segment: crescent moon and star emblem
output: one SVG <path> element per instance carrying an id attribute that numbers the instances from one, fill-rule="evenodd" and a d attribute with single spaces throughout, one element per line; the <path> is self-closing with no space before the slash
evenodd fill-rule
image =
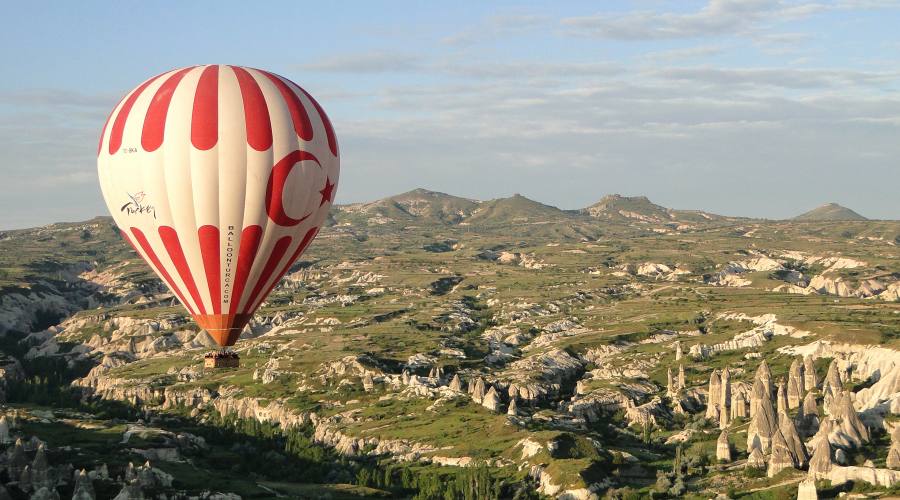
<path id="1" fill-rule="evenodd" d="M 321 164 L 312 153 L 300 150 L 294 150 L 275 164 L 270 173 L 266 191 L 266 207 L 269 218 L 275 223 L 284 227 L 296 226 L 311 216 L 311 212 L 299 218 L 293 218 L 286 213 L 284 206 L 284 191 L 287 179 L 295 166 L 303 161 L 311 161 L 321 168 Z M 321 196 L 319 207 L 332 202 L 336 185 L 326 176 L 324 187 L 318 191 Z"/>

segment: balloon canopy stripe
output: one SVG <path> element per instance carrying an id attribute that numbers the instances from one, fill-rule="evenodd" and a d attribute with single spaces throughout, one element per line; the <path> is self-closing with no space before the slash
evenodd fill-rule
<path id="1" fill-rule="evenodd" d="M 304 252 L 318 232 L 318 228 L 316 227 L 308 231 L 303 238 L 295 251 L 287 261 L 280 271 L 276 275 L 280 277 L 285 275 L 303 252 Z M 278 280 L 274 280 L 262 295 L 263 299 L 268 296 L 278 283 Z"/>
<path id="2" fill-rule="evenodd" d="M 301 87 L 294 84 L 308 98 L 315 108 L 322 122 L 326 135 L 328 144 L 332 155 L 337 156 L 338 154 L 338 149 L 336 137 L 331 122 L 323 109 L 315 99 Z"/>
<path id="3" fill-rule="evenodd" d="M 191 144 L 197 149 L 203 151 L 211 149 L 219 142 L 219 119 L 220 65 L 208 65 L 201 68 L 202 72 L 194 84 L 190 133 Z M 312 141 L 315 136 L 315 128 L 310 118 L 310 111 L 301 99 L 300 94 L 305 96 L 320 119 L 329 149 L 334 156 L 338 156 L 338 146 L 335 133 L 329 118 L 318 102 L 300 86 L 285 78 L 262 70 L 254 70 L 276 87 L 290 115 L 295 134 L 301 141 Z M 266 98 L 256 78 L 245 67 L 229 66 L 237 79 L 243 103 L 247 144 L 257 151 L 266 151 L 273 145 L 273 133 Z M 187 67 L 172 73 L 156 91 L 142 117 L 141 146 L 145 151 L 152 152 L 160 148 L 164 142 L 169 109 L 176 90 L 190 72 L 199 67 Z M 126 125 L 136 102 L 147 88 L 166 74 L 164 73 L 148 80 L 124 98 L 118 112 L 112 111 L 103 127 L 98 146 L 98 155 L 101 150 L 104 139 L 109 129 L 108 153 L 114 155 L 122 146 Z"/>
<path id="4" fill-rule="evenodd" d="M 113 114 L 115 112 L 115 108 L 110 112 L 104 125 L 102 129 L 98 144 L 97 151 L 98 157 L 102 150 L 103 141 L 106 135 L 106 131 Z M 118 108 L 118 103 L 117 106 Z"/>
<path id="5" fill-rule="evenodd" d="M 245 117 L 247 141 L 252 148 L 258 151 L 266 151 L 272 146 L 272 136 L 271 123 L 265 98 L 255 78 L 246 70 L 240 67 L 230 66 L 238 80 L 243 100 Z"/>
<path id="6" fill-rule="evenodd" d="M 308 115 L 298 95 L 290 89 L 286 83 L 278 77 L 268 72 L 259 71 L 264 75 L 278 88 L 290 113 L 295 131 L 299 138 L 305 141 L 310 141 L 313 137 L 313 129 Z"/>
<path id="7" fill-rule="evenodd" d="M 199 312 L 206 315 L 206 310 L 186 259 L 177 233 L 174 228 L 167 226 L 159 226 L 159 235 L 180 277 L 184 283 Z"/>
<path id="8" fill-rule="evenodd" d="M 150 152 L 154 151 L 162 145 L 164 138 L 166 118 L 171 100 L 175 90 L 185 74 L 193 68 L 186 68 L 177 72 L 167 79 L 158 89 L 151 102 L 144 120 L 141 142 L 144 150 Z"/>
<path id="9" fill-rule="evenodd" d="M 125 127 L 128 117 L 135 102 L 147 87 L 157 80 L 162 75 L 158 75 L 145 82 L 130 94 L 121 107 L 116 117 L 110 134 L 109 147 L 109 154 L 113 155 L 118 151 L 122 144 L 122 139 Z"/>
<path id="10" fill-rule="evenodd" d="M 276 242 L 271 254 L 270 254 L 262 271 L 246 303 L 244 312 L 253 312 L 258 306 L 257 301 L 261 302 L 264 297 L 260 296 L 261 291 L 268 281 L 286 252 L 292 240 L 291 236 L 283 236 Z"/>
<path id="11" fill-rule="evenodd" d="M 198 229 L 198 233 L 199 243 L 203 261 L 206 278 L 209 290 L 209 297 L 213 307 L 213 314 L 221 314 L 221 301 L 222 301 L 220 273 L 221 264 L 220 257 L 220 233 L 217 227 L 210 225 L 204 225 Z"/>
<path id="12" fill-rule="evenodd" d="M 219 68 L 217 64 L 206 67 L 201 74 L 196 89 L 193 105 L 191 124 L 191 141 L 194 147 L 200 150 L 208 150 L 214 147 L 218 141 L 218 102 Z"/>
<path id="13" fill-rule="evenodd" d="M 190 304 L 185 299 L 185 297 L 154 251 L 147 238 L 141 230 L 132 226 L 131 231 L 147 258 L 150 262 L 157 274 L 161 276 L 166 283 L 192 315 L 197 313 Z"/>
<path id="14" fill-rule="evenodd" d="M 254 225 L 244 228 L 241 235 L 239 252 L 229 310 L 229 314 L 234 314 L 238 312 L 238 308 L 245 289 L 252 266 L 259 248 L 260 241 L 262 236 L 262 227 Z"/>

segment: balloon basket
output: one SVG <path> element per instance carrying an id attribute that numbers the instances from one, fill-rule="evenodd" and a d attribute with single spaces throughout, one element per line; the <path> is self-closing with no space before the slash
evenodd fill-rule
<path id="1" fill-rule="evenodd" d="M 204 368 L 238 368 L 240 365 L 240 359 L 237 353 L 229 351 L 223 350 L 222 351 L 218 351 L 207 353 L 204 358 Z"/>

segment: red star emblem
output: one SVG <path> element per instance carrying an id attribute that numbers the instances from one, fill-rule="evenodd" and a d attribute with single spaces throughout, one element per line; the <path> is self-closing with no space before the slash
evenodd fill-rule
<path id="1" fill-rule="evenodd" d="M 332 200 L 335 185 L 331 183 L 329 178 L 326 176 L 326 182 L 325 187 L 318 192 L 321 194 L 322 198 L 320 203 L 320 207 L 327 202 L 331 202 Z"/>

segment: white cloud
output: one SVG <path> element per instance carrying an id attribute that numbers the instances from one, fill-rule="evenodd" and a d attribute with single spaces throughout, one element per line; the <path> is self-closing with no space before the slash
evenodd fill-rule
<path id="1" fill-rule="evenodd" d="M 316 71 L 342 73 L 382 73 L 415 71 L 422 68 L 423 57 L 414 54 L 373 51 L 375 52 L 354 53 L 334 55 L 300 66 L 300 69 Z"/>
<path id="2" fill-rule="evenodd" d="M 442 39 L 445 44 L 462 46 L 509 36 L 520 35 L 545 26 L 549 24 L 550 19 L 545 16 L 527 13 L 505 13 L 491 16 L 475 26 L 458 32 Z"/>
<path id="3" fill-rule="evenodd" d="M 561 24 L 572 34 L 610 39 L 629 40 L 653 40 L 742 35 L 749 35 L 771 25 L 802 19 L 824 12 L 834 10 L 896 8 L 899 3 L 892 1 L 791 2 L 783 0 L 711 0 L 699 10 L 694 12 L 635 11 L 623 13 L 600 13 L 593 15 L 563 18 Z"/>

